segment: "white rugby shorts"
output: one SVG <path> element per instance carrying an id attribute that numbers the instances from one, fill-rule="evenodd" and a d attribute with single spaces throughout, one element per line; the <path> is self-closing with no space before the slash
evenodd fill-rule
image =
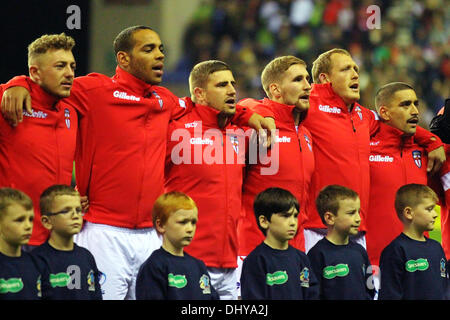
<path id="1" fill-rule="evenodd" d="M 108 225 L 92 223 L 86 221 L 82 231 L 74 237 L 75 242 L 80 246 L 87 248 L 94 256 L 98 268 L 101 273 L 100 282 L 104 300 L 136 300 L 135 292 L 137 275 L 140 267 L 153 252 L 161 247 L 162 243 L 162 238 L 154 228 L 133 229 L 117 227 Z"/>

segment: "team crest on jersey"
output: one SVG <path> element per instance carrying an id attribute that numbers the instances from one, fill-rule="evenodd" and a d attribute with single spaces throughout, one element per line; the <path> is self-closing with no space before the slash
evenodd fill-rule
<path id="1" fill-rule="evenodd" d="M 37 295 L 38 297 L 42 297 L 41 284 L 41 275 L 39 275 L 39 276 L 36 283 L 37 291 L 38 291 Z"/>
<path id="2" fill-rule="evenodd" d="M 357 113 L 361 121 L 362 121 L 363 116 L 362 115 L 362 111 L 360 107 L 358 105 L 357 107 L 356 105 L 355 110 Z"/>
<path id="3" fill-rule="evenodd" d="M 421 151 L 417 150 L 413 150 L 415 151 L 412 151 L 412 155 L 415 163 L 418 168 L 421 168 L 422 164 L 421 157 Z"/>
<path id="4" fill-rule="evenodd" d="M 230 140 L 234 150 L 237 153 L 235 154 L 239 154 L 239 140 L 237 136 L 230 136 Z"/>
<path id="5" fill-rule="evenodd" d="M 157 98 L 161 109 L 163 108 L 163 101 L 160 96 L 155 92 L 157 91 L 152 91 L 152 94 L 154 94 L 156 98 Z"/>
<path id="6" fill-rule="evenodd" d="M 446 267 L 446 263 L 445 259 L 442 258 L 440 261 L 440 269 L 441 277 L 442 277 L 446 278 L 447 276 Z"/>
<path id="7" fill-rule="evenodd" d="M 200 287 L 203 291 L 202 290 L 203 294 L 210 294 L 211 292 L 210 277 L 209 279 L 208 275 L 203 274 L 200 279 L 199 282 Z"/>
<path id="8" fill-rule="evenodd" d="M 301 286 L 304 287 L 308 288 L 309 287 L 310 275 L 309 269 L 306 267 L 301 271 L 300 276 Z"/>
<path id="9" fill-rule="evenodd" d="M 95 291 L 95 278 L 93 270 L 90 270 L 87 277 L 88 290 L 91 291 Z"/>
<path id="10" fill-rule="evenodd" d="M 179 98 L 179 106 L 185 109 L 186 109 L 186 105 L 185 101 Z"/>
<path id="11" fill-rule="evenodd" d="M 66 126 L 69 130 L 70 128 L 70 124 L 71 126 L 70 119 L 70 110 L 66 108 L 64 110 L 65 120 Z"/>
<path id="12" fill-rule="evenodd" d="M 305 134 L 304 133 L 304 137 L 308 147 L 311 152 L 312 150 L 311 142 L 309 138 L 306 134 Z"/>

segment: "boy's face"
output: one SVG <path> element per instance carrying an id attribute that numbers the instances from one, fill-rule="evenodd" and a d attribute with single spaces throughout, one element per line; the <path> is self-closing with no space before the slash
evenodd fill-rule
<path id="1" fill-rule="evenodd" d="M 289 211 L 285 212 L 277 213 L 272 214 L 270 221 L 265 221 L 262 226 L 267 229 L 267 239 L 269 242 L 271 238 L 272 239 L 278 242 L 285 242 L 292 239 L 296 235 L 297 231 L 298 223 L 298 212 L 296 208 L 292 207 Z"/>
<path id="2" fill-rule="evenodd" d="M 411 212 L 412 216 L 412 224 L 415 228 L 417 230 L 421 232 L 430 231 L 434 229 L 435 221 L 438 215 L 434 209 L 437 203 L 431 198 L 424 198 L 417 206 L 413 207 Z"/>
<path id="3" fill-rule="evenodd" d="M 334 228 L 339 234 L 352 235 L 357 235 L 358 231 L 361 222 L 360 213 L 360 201 L 359 197 L 355 199 L 348 198 L 339 200 L 339 208 L 337 214 L 333 218 L 334 224 Z"/>
<path id="4" fill-rule="evenodd" d="M 65 238 L 70 237 L 80 232 L 81 230 L 83 220 L 82 217 L 82 211 L 80 199 L 79 195 L 58 195 L 54 197 L 50 210 L 52 212 L 48 215 L 43 215 L 41 218 L 43 225 L 57 235 Z"/>
<path id="5" fill-rule="evenodd" d="M 164 241 L 166 245 L 167 249 L 177 251 L 181 249 L 190 244 L 194 236 L 196 229 L 198 218 L 198 212 L 196 208 L 187 210 L 183 209 L 178 210 L 171 214 L 168 219 L 164 225 L 159 227 L 161 233 L 163 233 Z"/>
<path id="6" fill-rule="evenodd" d="M 33 225 L 34 213 L 33 209 L 27 210 L 22 206 L 18 204 L 14 203 L 7 207 L 5 211 L 0 217 L 0 241 L 6 243 L 11 246 L 18 246 L 27 244 L 31 237 Z"/>

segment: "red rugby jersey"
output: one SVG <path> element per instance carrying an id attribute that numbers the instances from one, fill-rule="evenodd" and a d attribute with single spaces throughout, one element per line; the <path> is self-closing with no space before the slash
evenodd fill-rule
<path id="1" fill-rule="evenodd" d="M 253 203 L 257 194 L 270 187 L 279 187 L 290 191 L 298 199 L 300 206 L 300 212 L 298 220 L 298 231 L 296 237 L 289 243 L 298 249 L 304 251 L 303 223 L 306 217 L 305 211 L 309 198 L 309 190 L 311 178 L 314 168 L 313 142 L 310 133 L 301 123 L 296 130 L 292 112 L 295 106 L 281 104 L 266 98 L 262 100 L 246 99 L 238 103 L 250 108 L 259 113 L 273 113 L 278 134 L 271 149 L 268 150 L 267 156 L 271 162 L 258 158 L 257 163 L 249 163 L 246 168 L 243 190 L 243 201 L 242 216 L 238 226 L 239 248 L 239 255 L 246 256 L 265 239 L 258 227 L 253 208 Z M 264 170 L 269 171 L 269 168 L 278 169 L 272 174 L 265 174 Z M 278 152 L 278 156 L 274 155 Z"/>
<path id="2" fill-rule="evenodd" d="M 243 170 L 245 163 L 245 142 L 244 131 L 234 125 L 228 124 L 220 130 L 217 123 L 218 111 L 210 107 L 197 104 L 190 113 L 171 123 L 169 131 L 166 165 L 166 172 L 165 191 L 180 191 L 186 193 L 196 202 L 199 218 L 195 235 L 193 241 L 185 248 L 186 252 L 199 259 L 203 260 L 208 267 L 227 268 L 237 268 L 238 243 L 237 238 L 237 224 L 241 209 L 242 181 Z"/>
<path id="3" fill-rule="evenodd" d="M 16 188 L 30 196 L 33 201 L 35 215 L 32 236 L 29 242 L 30 245 L 40 245 L 48 239 L 49 231 L 43 227 L 40 220 L 39 199 L 42 192 L 51 185 L 58 184 L 71 184 L 78 123 L 76 113 L 73 107 L 68 104 L 65 99 L 59 100 L 45 91 L 28 77 L 23 77 L 22 80 L 29 89 L 32 101 L 32 113 L 23 112 L 23 122 L 16 127 L 11 127 L 0 115 L 0 186 Z M 4 84 L 0 88 L 0 100 L 3 95 Z"/>
<path id="4" fill-rule="evenodd" d="M 396 213 L 394 205 L 396 192 L 403 185 L 412 183 L 427 184 L 427 155 L 423 148 L 414 143 L 414 136 L 404 137 L 402 131 L 388 125 L 380 122 L 378 132 L 371 138 L 370 145 L 370 157 L 369 155 L 371 185 L 370 186 L 369 209 L 366 218 L 366 225 L 367 231 L 366 235 L 367 249 L 371 263 L 374 265 L 379 265 L 379 261 L 382 250 L 403 231 L 403 226 Z"/>

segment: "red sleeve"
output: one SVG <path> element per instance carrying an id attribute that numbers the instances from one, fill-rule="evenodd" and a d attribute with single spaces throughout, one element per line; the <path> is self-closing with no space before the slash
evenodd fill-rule
<path id="1" fill-rule="evenodd" d="M 85 115 L 89 109 L 89 106 L 93 104 L 93 101 L 101 100 L 103 97 L 99 96 L 99 92 L 95 90 L 106 85 L 111 80 L 107 76 L 97 73 L 92 73 L 85 76 L 76 77 L 73 82 L 73 84 L 69 98 L 65 98 L 65 102 L 66 102 L 76 109 L 79 114 Z"/>
<path id="2" fill-rule="evenodd" d="M 379 124 L 380 122 L 379 117 L 377 113 L 371 110 L 368 111 L 370 111 L 369 122 L 369 131 L 370 137 L 373 137 L 377 132 L 379 128 Z"/>
<path id="3" fill-rule="evenodd" d="M 64 100 L 82 114 L 83 114 L 87 111 L 89 98 L 88 97 L 90 89 L 101 86 L 101 82 L 99 80 L 98 74 L 94 74 L 86 76 L 80 77 L 75 78 L 73 84 L 70 96 Z M 8 81 L 4 86 L 4 90 L 16 86 L 20 86 L 25 88 L 29 91 L 31 91 L 31 87 L 28 81 L 32 81 L 29 77 L 25 76 L 17 76 Z"/>
<path id="4" fill-rule="evenodd" d="M 414 137 L 414 141 L 422 147 L 428 152 L 432 151 L 444 145 L 440 138 L 429 131 L 419 126 L 417 126 L 416 132 Z M 370 124 L 369 122 L 370 137 L 374 136 L 378 130 L 379 126 L 379 116 L 372 111 L 370 112 L 373 115 L 369 118 Z M 434 136 L 435 140 L 433 138 Z"/>
<path id="5" fill-rule="evenodd" d="M 419 126 L 417 126 L 416 133 L 414 137 L 415 142 L 421 146 L 426 149 L 427 153 L 428 152 L 432 151 L 444 145 L 440 138 L 438 136 L 433 134 L 429 131 Z M 431 139 L 434 137 L 436 139 Z"/>
<path id="6" fill-rule="evenodd" d="M 172 94 L 172 98 L 174 101 L 174 107 L 172 110 L 171 116 L 171 120 L 176 120 L 180 118 L 191 111 L 193 109 L 194 105 L 190 97 L 187 97 L 179 98 Z"/>
<path id="7" fill-rule="evenodd" d="M 265 117 L 272 117 L 273 119 L 274 115 L 273 112 L 267 106 L 263 104 L 262 100 L 259 100 L 251 98 L 247 98 L 242 100 L 238 102 L 238 106 L 242 108 L 246 108 L 250 110 L 251 111 L 256 112 L 262 116 Z"/>
<path id="8" fill-rule="evenodd" d="M 20 86 L 25 88 L 29 91 L 31 91 L 31 88 L 28 82 L 28 77 L 24 75 L 20 76 L 18 76 L 14 77 L 5 84 L 2 85 L 2 86 L 4 90 L 5 91 L 10 88 L 16 86 Z"/>
<path id="9" fill-rule="evenodd" d="M 239 105 L 236 105 L 236 111 L 234 116 L 231 121 L 231 123 L 236 125 L 240 127 L 248 126 L 248 122 L 254 112 L 247 108 Z"/>
<path id="10" fill-rule="evenodd" d="M 236 125 L 242 127 L 248 127 L 248 122 L 250 118 L 255 112 L 264 117 L 274 117 L 273 112 L 262 104 L 260 100 L 252 99 L 253 98 L 248 98 L 238 102 L 236 106 L 236 112 L 231 122 Z"/>

